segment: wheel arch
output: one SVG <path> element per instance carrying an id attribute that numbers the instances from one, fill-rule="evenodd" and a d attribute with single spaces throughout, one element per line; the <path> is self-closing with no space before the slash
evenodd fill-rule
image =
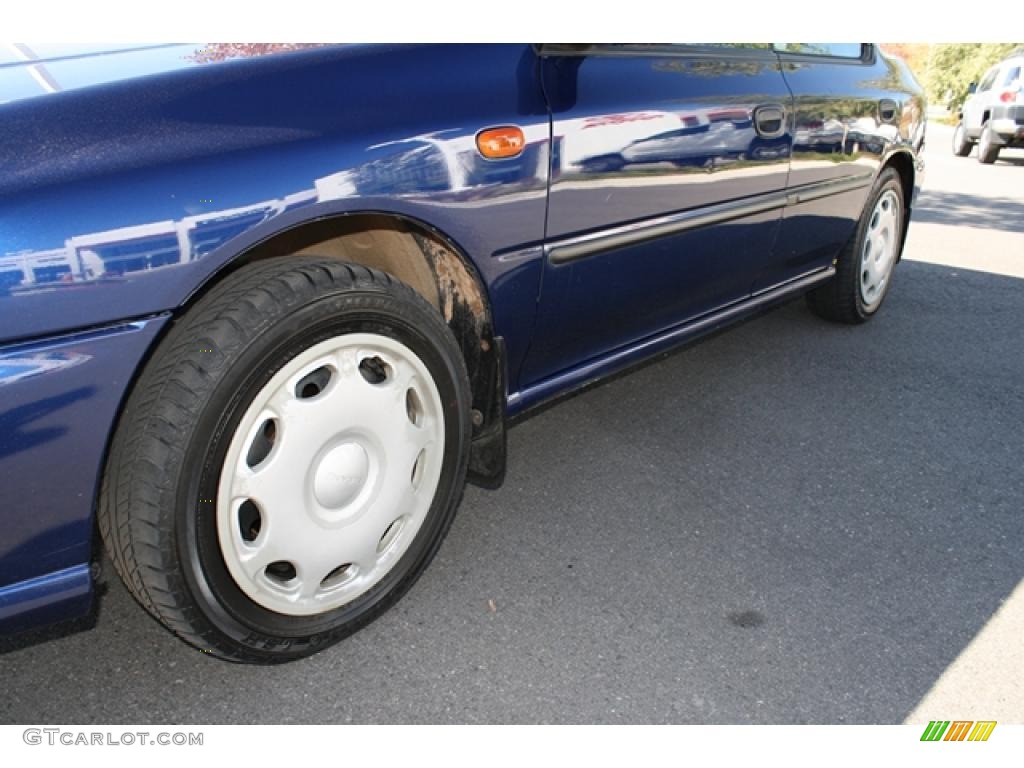
<path id="1" fill-rule="evenodd" d="M 349 210 L 302 221 L 267 235 L 218 260 L 220 264 L 173 311 L 178 316 L 186 312 L 211 289 L 247 264 L 262 260 L 304 255 L 326 256 L 384 271 L 410 286 L 438 310 L 456 338 L 464 358 L 471 382 L 473 435 L 469 481 L 487 488 L 500 486 L 505 470 L 505 446 L 506 364 L 503 338 L 495 336 L 491 303 L 486 284 L 468 253 L 444 232 L 422 220 L 403 214 L 378 210 Z"/>
<path id="2" fill-rule="evenodd" d="M 899 175 L 903 189 L 904 217 L 899 255 L 900 260 L 906 240 L 915 194 L 915 185 L 917 181 L 917 170 L 915 166 L 915 159 L 910 151 L 894 151 L 879 168 L 879 175 L 889 168 L 893 168 Z"/>
<path id="3" fill-rule="evenodd" d="M 916 182 L 916 172 L 914 159 L 909 151 L 896 151 L 889 156 L 879 169 L 879 175 L 887 168 L 893 168 L 899 173 L 904 193 L 904 203 L 908 216 L 912 205 L 914 192 L 914 186 Z"/>
<path id="4" fill-rule="evenodd" d="M 207 277 L 178 308 L 178 312 L 186 310 L 212 287 L 238 269 L 254 261 L 299 255 L 321 255 L 348 261 L 384 271 L 408 284 L 438 310 L 450 325 L 468 324 L 476 337 L 482 337 L 492 325 L 491 305 L 486 286 L 471 258 L 450 236 L 424 221 L 390 211 L 358 210 L 338 213 L 300 222 L 273 233 L 221 260 L 218 269 Z"/>

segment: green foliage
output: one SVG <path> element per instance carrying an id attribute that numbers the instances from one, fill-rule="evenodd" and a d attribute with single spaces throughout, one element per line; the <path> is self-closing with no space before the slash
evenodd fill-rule
<path id="1" fill-rule="evenodd" d="M 880 43 L 881 49 L 888 54 L 903 59 L 910 68 L 918 81 L 923 83 L 925 73 L 927 69 L 927 61 L 929 52 L 932 46 L 927 43 Z"/>
<path id="2" fill-rule="evenodd" d="M 930 100 L 934 103 L 946 105 L 961 105 L 966 98 L 968 87 L 971 82 L 979 82 L 987 69 L 1024 44 L 1018 43 L 954 43 L 950 44 L 937 44 L 931 47 L 928 57 L 925 81 Z M 947 93 L 952 97 L 947 99 Z"/>

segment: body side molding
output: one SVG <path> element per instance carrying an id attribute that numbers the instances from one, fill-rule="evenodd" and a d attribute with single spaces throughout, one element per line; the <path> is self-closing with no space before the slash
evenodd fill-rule
<path id="1" fill-rule="evenodd" d="M 609 229 L 562 239 L 547 245 L 547 256 L 552 264 L 563 264 L 618 248 L 677 234 L 686 231 L 742 218 L 764 212 L 793 206 L 806 202 L 863 188 L 871 184 L 872 175 L 866 174 L 850 178 L 817 182 L 791 190 L 774 192 L 752 198 L 746 198 L 617 226 Z"/>

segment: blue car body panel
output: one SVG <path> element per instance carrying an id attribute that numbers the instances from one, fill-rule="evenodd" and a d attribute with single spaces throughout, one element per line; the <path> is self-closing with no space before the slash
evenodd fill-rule
<path id="1" fill-rule="evenodd" d="M 554 146 L 547 236 L 553 245 L 579 234 L 736 200 L 786 192 L 789 151 L 767 152 L 772 143 L 758 137 L 750 113 L 761 102 L 788 104 L 791 98 L 776 55 L 768 50 L 740 58 L 718 57 L 694 50 L 686 54 L 640 50 L 614 57 L 558 57 L 545 60 L 544 81 L 552 109 Z M 782 209 L 755 212 L 716 227 L 691 229 L 567 262 L 546 264 L 541 319 L 523 377 L 529 385 L 749 296 L 749 274 L 756 271 L 775 238 Z M 773 143 L 787 151 L 790 138 L 784 131 Z"/>
<path id="2" fill-rule="evenodd" d="M 523 351 L 533 318 L 539 282 L 540 251 L 527 248 L 542 242 L 546 201 L 548 116 L 534 71 L 535 57 L 529 46 L 464 46 L 445 47 L 443 57 L 432 47 L 331 48 L 241 60 L 122 81 L 10 103 L 4 107 L 0 157 L 7 172 L 0 180 L 0 287 L 0 343 L 177 308 L 239 252 L 296 224 L 351 211 L 380 211 L 429 223 L 469 253 L 489 290 L 497 332 L 506 335 L 511 362 Z M 473 137 L 483 127 L 510 123 L 523 127 L 529 145 L 521 157 L 496 164 L 477 155 Z M 471 214 L 486 207 L 486 224 Z"/>
<path id="3" fill-rule="evenodd" d="M 0 633 L 12 633 L 80 616 L 88 611 L 92 603 L 93 594 L 91 568 L 87 562 L 39 577 L 25 580 L 0 588 Z"/>
<path id="4" fill-rule="evenodd" d="M 860 62 L 782 54 L 783 75 L 794 94 L 794 133 L 789 185 L 792 192 L 814 185 L 860 178 L 872 180 L 891 153 L 913 144 L 917 127 L 923 120 L 923 102 L 906 98 L 906 74 L 897 61 L 878 57 L 870 68 Z M 764 270 L 755 281 L 754 291 L 803 273 L 811 266 L 830 260 L 850 238 L 871 186 L 866 184 L 842 193 L 798 202 L 786 208 L 778 240 Z M 887 122 L 880 114 L 883 104 L 891 102 L 897 113 Z"/>
<path id="5" fill-rule="evenodd" d="M 91 554 L 92 515 L 107 444 L 126 392 L 145 354 L 167 320 L 167 315 L 104 328 L 0 348 L 0 482 L 3 488 L 3 535 L 0 539 L 0 588 L 88 562 Z"/>
<path id="6" fill-rule="evenodd" d="M 923 137 L 923 101 L 906 69 L 870 49 L 864 60 L 840 61 L 762 51 L 716 51 L 689 46 L 568 48 L 523 45 L 332 46 L 262 55 L 282 46 L 166 45 L 94 50 L 74 46 L 21 48 L 0 57 L 0 424 L 0 524 L 0 629 L 20 628 L 83 610 L 88 604 L 94 506 L 109 440 L 130 387 L 166 327 L 247 251 L 297 227 L 338 217 L 377 212 L 418 224 L 460 252 L 478 276 L 503 353 L 509 416 L 737 317 L 776 298 L 778 285 L 798 288 L 828 276 L 832 258 L 852 231 L 875 174 L 896 154 L 914 163 Z M 519 157 L 487 160 L 475 149 L 477 131 L 506 124 L 522 127 L 527 145 Z M 764 105 L 782 107 L 787 118 L 768 138 L 755 120 Z M 878 105 L 893 102 L 895 116 L 881 116 Z"/>

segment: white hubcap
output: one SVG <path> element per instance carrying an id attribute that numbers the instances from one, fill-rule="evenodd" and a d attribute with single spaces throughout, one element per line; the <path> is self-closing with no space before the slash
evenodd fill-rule
<path id="1" fill-rule="evenodd" d="M 860 274 L 860 289 L 862 301 L 867 309 L 871 309 L 881 301 L 894 264 L 898 245 L 900 199 L 894 190 L 888 190 L 880 198 L 871 214 L 869 221 L 862 252 Z"/>
<path id="2" fill-rule="evenodd" d="M 314 345 L 289 362 L 261 389 L 247 409 L 231 441 L 221 473 L 217 499 L 217 526 L 220 548 L 231 576 L 247 596 L 268 610 L 291 615 L 311 615 L 328 611 L 353 601 L 380 581 L 405 553 L 425 520 L 438 485 L 444 456 L 444 418 L 440 395 L 426 366 L 409 348 L 389 337 L 372 334 L 348 334 Z"/>
<path id="3" fill-rule="evenodd" d="M 320 462 L 314 476 L 314 488 L 316 500 L 324 507 L 332 509 L 346 506 L 358 493 L 365 486 L 369 470 L 369 459 L 366 451 L 358 442 L 346 442 L 330 450 Z"/>

